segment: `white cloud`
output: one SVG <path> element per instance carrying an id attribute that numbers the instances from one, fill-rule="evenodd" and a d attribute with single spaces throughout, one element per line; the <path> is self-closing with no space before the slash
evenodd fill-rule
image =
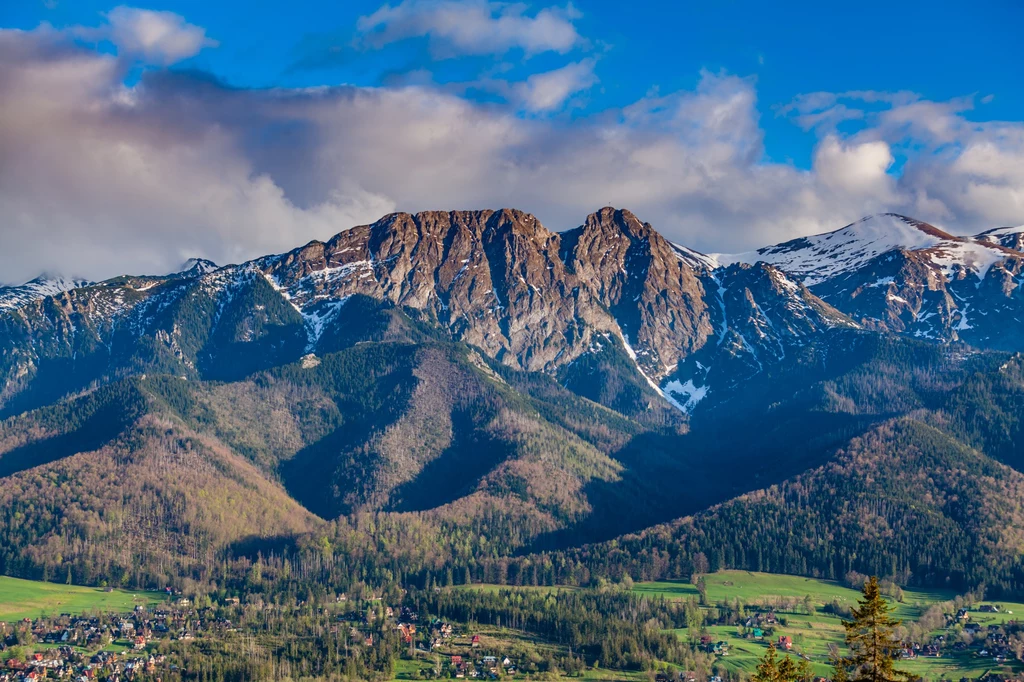
<path id="1" fill-rule="evenodd" d="M 179 15 L 166 11 L 155 11 L 119 5 L 106 14 L 107 23 L 99 27 L 76 27 L 70 32 L 78 37 L 91 41 L 110 40 L 116 47 L 120 56 L 157 66 L 167 66 L 196 55 L 204 48 L 218 46 L 217 41 L 207 37 L 204 28 L 190 24 Z"/>
<path id="2" fill-rule="evenodd" d="M 839 93 L 813 93 L 796 98 L 779 113 L 793 116 L 804 128 L 815 128 L 823 137 L 816 152 L 815 169 L 826 180 L 847 192 L 870 191 L 886 199 L 893 208 L 930 220 L 956 232 L 968 233 L 998 225 L 1020 224 L 1024 219 L 1024 122 L 974 122 L 966 116 L 975 108 L 972 96 L 932 102 L 909 92 L 862 91 Z M 906 157 L 899 178 L 881 174 L 880 168 L 894 152 Z M 844 138 L 835 131 L 840 121 L 858 119 L 860 130 Z"/>
<path id="3" fill-rule="evenodd" d="M 525 109 L 532 112 L 544 112 L 560 109 L 570 97 L 593 86 L 598 80 L 594 72 L 595 61 L 591 58 L 582 61 L 569 64 L 556 70 L 530 75 L 526 81 L 516 85 L 517 94 Z"/>
<path id="4" fill-rule="evenodd" d="M 550 51 L 564 54 L 583 42 L 573 23 L 577 15 L 571 4 L 564 8 L 545 8 L 529 16 L 524 5 L 486 0 L 405 0 L 397 5 L 385 5 L 370 15 L 359 19 L 357 26 L 365 46 L 378 47 L 404 39 L 426 37 L 430 39 L 432 51 L 437 58 L 464 55 L 502 54 L 514 48 L 522 49 L 527 56 Z"/>
<path id="5" fill-rule="evenodd" d="M 393 209 L 393 202 L 360 188 L 357 182 L 340 174 L 333 176 L 334 187 L 315 204 L 298 208 L 268 174 L 257 169 L 237 145 L 244 130 L 219 127 L 204 111 L 191 120 L 169 103 L 159 102 L 145 88 L 128 92 L 119 84 L 121 73 L 115 58 L 51 47 L 51 51 L 40 50 L 33 35 L 0 30 L 0 158 L 0 213 L 5 219 L 0 235 L 0 267 L 7 281 L 25 280 L 46 269 L 97 278 L 123 272 L 158 272 L 170 270 L 175 262 L 194 255 L 210 255 L 221 262 L 242 260 L 260 251 L 282 250 L 314 236 L 335 233 L 340 226 L 365 221 Z"/>
<path id="6" fill-rule="evenodd" d="M 891 200 L 893 179 L 887 172 L 894 162 L 894 158 L 887 143 L 881 140 L 858 143 L 845 143 L 835 136 L 831 134 L 819 144 L 814 155 L 814 168 L 823 183 L 834 190 L 861 195 L 873 194 L 884 200 Z"/>
<path id="7" fill-rule="evenodd" d="M 0 216 L 0 270 L 5 280 L 26 280 L 44 269 L 97 278 L 122 273 L 168 270 L 195 254 L 226 263 L 282 250 L 375 219 L 388 211 L 514 206 L 534 213 L 553 230 L 575 227 L 590 212 L 607 203 L 630 208 L 669 237 L 702 250 L 742 250 L 840 226 L 871 212 L 896 210 L 963 232 L 1024 221 L 1024 123 L 971 123 L 964 102 L 931 103 L 915 98 L 879 96 L 855 135 L 824 131 L 809 170 L 766 160 L 754 81 L 723 74 L 703 73 L 695 90 L 649 95 L 627 107 L 569 120 L 518 115 L 512 107 L 476 103 L 430 87 L 248 90 L 229 88 L 201 75 L 150 69 L 135 88 L 124 88 L 121 60 L 73 46 L 51 29 L 30 32 L 0 31 Z M 533 100 L 537 109 L 565 99 L 568 86 Z M 897 153 L 907 156 L 898 176 L 888 171 Z M 825 108 L 837 101 L 821 95 Z"/>

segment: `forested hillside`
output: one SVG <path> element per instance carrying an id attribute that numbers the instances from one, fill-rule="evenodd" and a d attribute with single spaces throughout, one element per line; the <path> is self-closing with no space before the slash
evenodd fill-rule
<path id="1" fill-rule="evenodd" d="M 942 586 L 960 590 L 981 584 L 1000 594 L 1019 594 L 1024 588 L 1022 478 L 1016 437 L 1019 432 L 1019 414 L 1012 410 L 1024 394 L 1021 358 L 1015 357 L 998 366 L 979 358 L 980 368 L 952 390 L 945 382 L 926 381 L 920 394 L 886 388 L 881 366 L 831 383 L 830 399 L 855 391 L 867 405 L 872 394 L 906 414 L 885 421 L 852 439 L 823 464 L 783 482 L 741 496 L 703 512 L 614 541 L 547 557 L 556 565 L 583 565 L 603 575 L 629 575 L 649 580 L 692 574 L 696 555 L 706 557 L 712 569 L 729 568 L 840 578 L 851 571 L 888 576 L 900 584 Z"/>
<path id="2" fill-rule="evenodd" d="M 0 573 L 89 584 L 245 586 L 257 572 L 260 585 L 283 589 L 485 582 L 585 584 L 597 579 L 688 577 L 699 553 L 715 568 L 742 568 L 838 577 L 850 570 L 887 576 L 900 583 L 1022 591 L 1018 553 L 1024 522 L 1018 507 L 1024 395 L 1020 358 L 1009 353 L 879 331 L 830 306 L 794 277 L 767 263 L 724 263 L 669 243 L 629 212 L 603 209 L 572 231 L 554 234 L 520 211 L 398 214 L 287 253 L 221 269 L 209 264 L 163 277 L 126 277 L 95 284 L 20 290 L 0 315 L 0 370 L 7 372 L 0 427 Z M 935 247 L 951 252 L 1004 254 L 956 238 Z M 846 276 L 864 264 L 850 261 L 835 276 Z M 855 242 L 865 234 L 860 228 L 841 232 Z"/>

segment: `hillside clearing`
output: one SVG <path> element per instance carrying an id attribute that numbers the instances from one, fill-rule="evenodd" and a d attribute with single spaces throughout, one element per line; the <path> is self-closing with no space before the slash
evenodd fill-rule
<path id="1" fill-rule="evenodd" d="M 45 615 L 70 614 L 84 614 L 93 610 L 122 613 L 132 611 L 136 605 L 150 606 L 159 603 L 164 599 L 164 595 L 154 592 L 132 592 L 121 590 L 106 591 L 100 588 L 73 586 L 25 580 L 3 576 L 0 579 L 0 621 L 13 621 Z"/>

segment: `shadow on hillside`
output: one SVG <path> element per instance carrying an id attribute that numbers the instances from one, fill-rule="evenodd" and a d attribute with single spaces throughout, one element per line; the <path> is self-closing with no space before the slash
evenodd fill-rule
<path id="1" fill-rule="evenodd" d="M 77 428 L 65 433 L 23 445 L 0 455 L 0 477 L 4 477 L 29 469 L 54 462 L 79 453 L 93 451 L 109 443 L 121 435 L 134 418 L 132 410 L 126 410 L 124 405 L 115 400 L 101 406 Z"/>
<path id="2" fill-rule="evenodd" d="M 842 413 L 805 413 L 796 421 L 732 421 L 682 435 L 649 432 L 637 436 L 613 456 L 626 467 L 619 481 L 591 480 L 582 491 L 592 506 L 593 512 L 574 526 L 540 536 L 520 553 L 560 549 L 569 545 L 603 541 L 693 514 L 746 493 L 771 486 L 827 462 L 838 448 L 894 414 L 861 416 Z"/>
<path id="3" fill-rule="evenodd" d="M 494 438 L 477 424 L 469 410 L 452 413 L 453 441 L 438 457 L 427 463 L 415 478 L 398 487 L 391 495 L 390 510 L 400 512 L 424 511 L 445 505 L 473 492 L 481 479 L 497 466 L 514 454 L 514 444 Z"/>
<path id="4" fill-rule="evenodd" d="M 76 359 L 65 358 L 37 359 L 38 366 L 34 377 L 26 390 L 16 394 L 0 411 L 0 420 L 30 411 L 56 402 L 77 391 L 81 391 L 93 383 L 103 381 L 104 372 L 110 360 L 105 347 L 88 354 L 82 351 Z"/>
<path id="5" fill-rule="evenodd" d="M 362 449 L 374 428 L 373 422 L 360 420 L 343 425 L 318 441 L 302 449 L 290 459 L 281 463 L 279 470 L 285 490 L 309 511 L 325 519 L 332 519 L 351 512 L 353 507 L 351 499 L 372 476 L 374 464 Z"/>
<path id="6" fill-rule="evenodd" d="M 286 535 L 266 537 L 252 535 L 240 539 L 229 545 L 228 549 L 231 556 L 246 556 L 254 559 L 257 555 L 268 556 L 272 554 L 283 555 L 287 552 L 294 554 L 297 550 L 297 536 L 284 536 Z"/>

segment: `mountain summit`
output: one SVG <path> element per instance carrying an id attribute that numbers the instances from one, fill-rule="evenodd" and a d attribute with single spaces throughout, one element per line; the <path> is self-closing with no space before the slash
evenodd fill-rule
<path id="1" fill-rule="evenodd" d="M 866 217 L 834 232 L 799 238 L 744 254 L 715 256 L 718 263 L 767 261 L 801 281 L 823 300 L 842 311 L 866 328 L 897 332 L 940 341 L 964 341 L 983 347 L 1018 350 L 1024 329 L 1024 296 L 1017 281 L 1024 265 L 1024 253 L 1015 250 L 1020 231 L 1009 227 L 972 237 L 955 237 L 929 224 L 896 213 Z"/>
<path id="2" fill-rule="evenodd" d="M 747 253 L 716 256 L 720 265 L 735 262 L 767 262 L 802 280 L 805 285 L 812 286 L 867 266 L 874 259 L 893 252 L 920 253 L 923 259 L 950 277 L 958 266 L 983 278 L 992 264 L 1006 257 L 1006 252 L 997 245 L 951 235 L 927 223 L 893 213 L 887 213 L 867 217 L 835 231 L 792 240 Z"/>
<path id="3" fill-rule="evenodd" d="M 54 275 L 44 274 L 22 285 L 0 287 L 0 310 L 16 309 L 30 302 L 77 288 L 89 285 L 89 281 Z"/>

